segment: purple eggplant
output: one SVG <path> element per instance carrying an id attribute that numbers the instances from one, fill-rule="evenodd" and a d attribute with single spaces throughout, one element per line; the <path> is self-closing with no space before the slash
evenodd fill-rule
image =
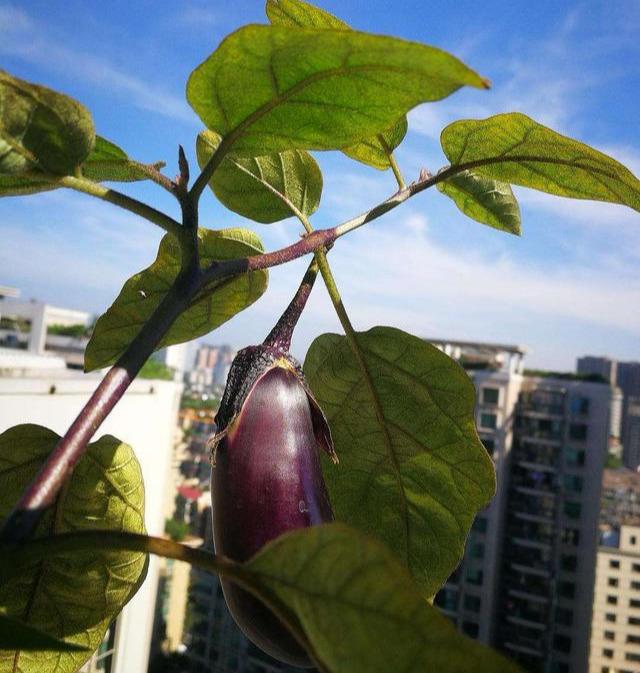
<path id="1" fill-rule="evenodd" d="M 332 510 L 322 475 L 318 448 L 322 448 L 337 463 L 326 418 L 305 383 L 300 366 L 288 352 L 291 333 L 310 290 L 307 274 L 301 288 L 283 316 L 262 345 L 247 347 L 239 352 L 231 367 L 224 395 L 216 417 L 217 431 L 213 441 L 214 453 L 211 484 L 215 552 L 240 562 L 248 560 L 269 541 L 290 530 L 333 521 Z M 275 616 L 260 602 L 238 586 L 222 578 L 221 583 L 229 610 L 245 635 L 260 648 L 277 659 L 298 666 L 311 666 L 304 650 Z"/>

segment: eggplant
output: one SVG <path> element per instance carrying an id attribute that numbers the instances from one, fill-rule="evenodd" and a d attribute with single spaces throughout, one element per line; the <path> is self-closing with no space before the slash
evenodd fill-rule
<path id="1" fill-rule="evenodd" d="M 332 521 L 333 513 L 322 474 L 318 448 L 325 450 L 333 461 L 337 463 L 328 422 L 304 380 L 301 367 L 288 352 L 291 334 L 310 291 L 315 276 L 313 264 L 292 302 L 262 345 L 248 347 L 240 351 L 232 363 L 226 387 L 216 418 L 217 430 L 212 442 L 213 448 L 211 486 L 215 552 L 239 562 L 245 562 L 271 540 L 288 531 Z M 271 611 L 253 596 L 225 578 L 220 580 L 227 605 L 238 626 L 252 642 L 272 657 L 296 666 L 309 667 L 311 663 L 305 651 Z"/>

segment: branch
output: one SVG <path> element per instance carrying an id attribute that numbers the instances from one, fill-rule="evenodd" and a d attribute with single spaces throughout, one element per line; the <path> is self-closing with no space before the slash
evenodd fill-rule
<path id="1" fill-rule="evenodd" d="M 100 184 L 84 178 L 69 176 L 54 176 L 38 172 L 26 176 L 40 181 L 45 180 L 50 183 L 65 187 L 94 196 L 135 214 L 155 224 L 167 232 L 179 237 L 181 228 L 180 223 L 162 212 L 144 203 L 115 190 L 107 188 Z M 140 165 L 148 170 L 149 166 Z"/>

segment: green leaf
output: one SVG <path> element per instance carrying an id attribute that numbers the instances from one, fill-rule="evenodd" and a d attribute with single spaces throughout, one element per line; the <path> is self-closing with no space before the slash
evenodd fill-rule
<path id="1" fill-rule="evenodd" d="M 434 595 L 462 558 L 465 540 L 476 512 L 488 503 L 496 490 L 493 464 L 477 435 L 474 421 L 475 389 L 463 369 L 435 347 L 414 336 L 390 327 L 375 327 L 356 335 L 361 357 L 368 372 L 368 381 L 344 336 L 325 334 L 314 340 L 307 355 L 304 368 L 308 383 L 328 419 L 340 464 L 335 467 L 325 464 L 324 474 L 337 518 L 378 537 L 403 559 L 426 596 Z"/>
<path id="2" fill-rule="evenodd" d="M 130 159 L 122 149 L 100 136 L 96 136 L 95 147 L 82 165 L 83 176 L 95 181 L 110 181 L 129 182 L 150 179 L 144 165 Z M 156 168 L 160 168 L 164 165 L 162 161 L 152 165 Z"/>
<path id="3" fill-rule="evenodd" d="M 380 170 L 385 170 L 390 168 L 389 156 L 394 149 L 402 143 L 408 129 L 407 117 L 403 117 L 400 121 L 395 124 L 391 129 L 383 133 L 355 144 L 348 147 L 342 148 L 342 152 L 348 156 L 360 162 Z"/>
<path id="4" fill-rule="evenodd" d="M 277 25 L 304 28 L 350 30 L 350 25 L 325 10 L 300 0 L 267 0 L 266 7 L 266 13 L 268 18 L 273 25 Z"/>
<path id="5" fill-rule="evenodd" d="M 459 634 L 449 620 L 423 598 L 406 570 L 390 552 L 377 542 L 340 524 L 328 524 L 286 534 L 268 545 L 244 567 L 256 575 L 262 585 L 294 613 L 311 645 L 314 656 L 323 666 L 321 670 L 333 673 L 388 673 L 395 670 L 404 673 L 516 673 L 519 669 L 500 655 L 474 641 Z"/>
<path id="6" fill-rule="evenodd" d="M 22 650 L 29 651 L 38 650 L 42 651 L 47 650 L 61 652 L 65 652 L 84 651 L 86 648 L 55 638 L 31 626 L 7 617 L 4 613 L 0 612 L 0 643 L 1 649 L 8 650 Z"/>
<path id="7" fill-rule="evenodd" d="M 207 127 L 223 136 L 226 150 L 248 155 L 277 152 L 287 149 L 340 149 L 388 130 L 411 108 L 422 102 L 444 98 L 464 85 L 485 88 L 486 82 L 456 58 L 436 48 L 393 38 L 343 30 L 295 29 L 284 27 L 251 25 L 242 28 L 225 39 L 214 53 L 191 74 L 187 88 L 188 101 Z"/>
<path id="8" fill-rule="evenodd" d="M 73 174 L 75 170 L 86 158 L 93 148 L 95 133 L 91 116 L 84 106 L 73 99 L 50 89 L 15 78 L 0 69 L 0 174 L 19 174 L 39 168 L 47 172 L 63 175 Z"/>
<path id="9" fill-rule="evenodd" d="M 640 181 L 625 167 L 610 157 L 582 143 L 557 133 L 520 113 L 510 113 L 493 116 L 484 120 L 467 120 L 455 122 L 444 129 L 441 135 L 441 144 L 451 164 L 473 169 L 476 173 L 495 179 L 561 196 L 624 204 L 640 212 Z"/>
<path id="10" fill-rule="evenodd" d="M 30 179 L 20 175 L 10 175 L 0 174 L 0 197 L 11 196 L 16 196 L 27 195 L 45 191 L 49 191 L 55 189 L 56 185 L 48 182 L 45 180 Z"/>
<path id="11" fill-rule="evenodd" d="M 54 638 L 86 649 L 80 652 L 46 652 L 0 648 L 0 672 L 41 673 L 48 672 L 64 673 L 76 671 L 100 643 L 110 623 L 139 588 L 146 574 L 146 555 L 137 552 L 105 551 L 95 548 L 90 551 L 49 555 L 45 559 L 11 563 L 11 558 L 4 557 L 0 576 L 0 608 L 6 616 L 15 619 Z M 144 490 L 140 467 L 130 447 L 107 434 L 90 445 L 86 454 L 81 458 L 53 507 L 46 512 L 36 531 L 36 538 L 57 533 L 99 528 L 113 531 L 144 532 Z M 0 520 L 6 517 L 23 490 L 35 475 L 60 438 L 49 429 L 35 425 L 19 425 L 0 434 Z"/>
<path id="12" fill-rule="evenodd" d="M 181 262 L 179 244 L 173 236 L 167 234 L 162 239 L 156 259 L 148 268 L 133 276 L 127 281 L 113 304 L 97 321 L 91 338 L 85 352 L 85 370 L 89 371 L 113 364 L 135 337 L 167 293 L 178 275 Z M 268 280 L 267 270 L 261 270 L 208 285 L 176 320 L 156 349 L 191 340 L 208 333 L 256 301 L 265 291 Z M 257 235 L 246 229 L 235 228 L 218 231 L 199 229 L 198 234 L 201 267 L 205 268 L 215 261 L 233 259 L 263 253 L 263 247 Z"/>
<path id="13" fill-rule="evenodd" d="M 297 210 L 308 216 L 317 211 L 322 191 L 322 176 L 319 166 L 309 153 L 299 150 L 288 150 L 276 154 L 254 157 L 242 157 L 226 156 L 218 167 L 209 183 L 217 198 L 229 209 L 243 216 L 262 223 L 271 223 L 293 216 L 292 210 L 282 198 L 283 195 Z M 204 131 L 198 135 L 196 147 L 198 163 L 203 168 L 219 145 L 221 137 L 213 131 Z"/>
<path id="14" fill-rule="evenodd" d="M 300 0 L 267 0 L 266 9 L 267 16 L 272 24 L 289 27 L 351 30 L 350 26 L 325 10 Z M 405 116 L 390 129 L 382 133 L 382 139 L 377 135 L 366 139 L 349 147 L 342 148 L 343 153 L 350 157 L 367 165 L 383 170 L 390 168 L 389 155 L 403 140 L 407 131 L 407 120 Z"/>
<path id="15" fill-rule="evenodd" d="M 463 171 L 437 184 L 439 191 L 450 197 L 464 214 L 479 222 L 500 230 L 519 235 L 521 231 L 521 220 L 519 206 L 509 184 L 481 176 L 472 171 Z"/>

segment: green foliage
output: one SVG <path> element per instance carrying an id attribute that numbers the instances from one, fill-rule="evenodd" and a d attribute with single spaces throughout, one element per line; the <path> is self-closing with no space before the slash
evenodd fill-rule
<path id="1" fill-rule="evenodd" d="M 266 9 L 267 16 L 272 24 L 294 28 L 309 28 L 350 30 L 350 26 L 328 12 L 301 0 L 267 0 Z M 405 136 L 408 128 L 406 117 L 403 117 L 388 130 L 347 147 L 341 149 L 348 156 L 367 165 L 383 170 L 390 168 L 389 154 L 401 143 Z"/>
<path id="2" fill-rule="evenodd" d="M 0 174 L 0 197 L 11 196 L 23 196 L 45 191 L 49 191 L 55 189 L 57 185 L 41 180 L 34 180 L 18 175 L 8 175 Z M 0 148 L 2 143 L 0 138 Z"/>
<path id="3" fill-rule="evenodd" d="M 138 589 L 146 574 L 146 556 L 140 553 L 94 550 L 56 555 L 16 565 L 5 557 L 0 564 L 0 609 L 6 615 L 57 639 L 88 649 L 80 652 L 40 652 L 0 650 L 0 673 L 64 673 L 75 671 L 100 643 L 109 624 Z M 67 484 L 38 527 L 36 536 L 98 528 L 115 531 L 144 532 L 144 490 L 140 468 L 131 448 L 107 434 L 90 445 L 86 454 L 81 458 Z M 14 505 L 25 486 L 29 483 L 60 438 L 56 433 L 38 425 L 19 425 L 0 434 L 0 523 Z"/>
<path id="4" fill-rule="evenodd" d="M 97 321 L 90 341 L 85 352 L 85 370 L 89 371 L 113 364 L 132 341 L 166 295 L 179 273 L 181 261 L 179 244 L 173 236 L 167 234 L 161 241 L 157 257 L 151 266 L 130 278 L 125 284 L 115 302 Z M 172 325 L 156 349 L 191 340 L 208 333 L 257 300 L 266 289 L 268 278 L 267 271 L 257 271 L 218 283 L 211 284 L 207 289 L 207 293 L 196 296 L 187 309 Z M 212 262 L 254 255 L 263 251 L 260 239 L 252 231 L 236 228 L 217 231 L 202 229 L 198 231 L 201 268 L 209 266 Z"/>
<path id="5" fill-rule="evenodd" d="M 188 100 L 207 127 L 223 136 L 227 149 L 251 156 L 291 149 L 339 149 L 388 130 L 411 108 L 422 102 L 442 99 L 465 85 L 483 88 L 486 82 L 456 58 L 436 48 L 392 38 L 342 30 L 320 30 L 252 25 L 240 29 L 225 39 L 214 53 L 191 74 L 187 88 Z"/>
<path id="6" fill-rule="evenodd" d="M 445 671 L 449 673 L 517 673 L 517 667 L 487 648 L 457 633 L 454 626 L 421 596 L 408 573 L 393 555 L 379 543 L 340 524 L 328 524 L 286 534 L 268 545 L 245 566 L 258 580 L 266 595 L 273 595 L 293 613 L 309 643 L 315 658 L 327 673 L 372 673 Z"/>
<path id="7" fill-rule="evenodd" d="M 291 208 L 282 197 L 307 217 L 317 211 L 322 191 L 322 176 L 319 166 L 309 153 L 299 150 L 289 150 L 270 155 L 251 157 L 241 157 L 227 156 L 222 162 L 210 181 L 210 186 L 217 197 L 227 208 L 243 216 L 261 223 L 271 223 L 293 216 Z M 203 168 L 219 145 L 221 137 L 213 131 L 204 131 L 198 135 L 196 147 L 199 166 Z"/>
<path id="8" fill-rule="evenodd" d="M 173 519 L 166 519 L 165 524 L 165 532 L 172 540 L 180 542 L 186 537 L 189 532 L 189 527 L 187 523 Z"/>
<path id="9" fill-rule="evenodd" d="M 96 136 L 94 148 L 82 165 L 82 172 L 85 177 L 97 181 L 114 181 L 129 182 L 148 179 L 149 175 L 144 166 L 138 162 L 130 160 L 122 149 L 111 142 L 100 136 Z M 161 162 L 153 165 L 156 169 L 165 165 Z"/>
<path id="10" fill-rule="evenodd" d="M 40 169 L 47 172 L 59 175 L 73 174 L 78 166 L 84 161 L 93 148 L 95 135 L 92 118 L 84 106 L 71 98 L 47 88 L 18 79 L 0 69 L 0 174 L 16 176 L 26 172 Z"/>
<path id="11" fill-rule="evenodd" d="M 471 171 L 463 171 L 442 182 L 437 184 L 438 190 L 450 197 L 464 214 L 479 222 L 516 235 L 520 235 L 521 221 L 519 207 L 509 184 L 483 177 Z"/>
<path id="12" fill-rule="evenodd" d="M 169 380 L 169 381 L 174 380 L 174 370 L 163 363 L 151 358 L 143 365 L 143 366 L 137 376 L 142 379 Z"/>
<path id="13" fill-rule="evenodd" d="M 640 181 L 625 167 L 610 157 L 586 145 L 548 129 L 523 114 L 509 113 L 494 116 L 484 120 L 467 120 L 455 122 L 444 129 L 441 135 L 441 143 L 444 151 L 453 166 L 466 166 L 487 177 L 565 197 L 597 200 L 623 204 L 640 211 Z"/>
<path id="14" fill-rule="evenodd" d="M 64 325 L 62 324 L 53 324 L 47 326 L 47 333 L 53 335 L 76 337 L 76 338 L 85 336 L 90 329 L 85 324 Z"/>
<path id="15" fill-rule="evenodd" d="M 325 463 L 325 478 L 337 518 L 378 537 L 402 558 L 426 596 L 434 595 L 461 559 L 467 534 L 477 511 L 486 505 L 494 493 L 495 479 L 493 465 L 477 435 L 474 422 L 475 388 L 462 368 L 437 348 L 410 334 L 388 327 L 376 327 L 357 334 L 358 356 L 354 355 L 346 337 L 330 334 L 321 335 L 311 345 L 304 366 L 307 381 L 329 421 L 340 463 L 337 468 Z M 366 379 L 359 358 L 369 374 Z"/>
<path id="16" fill-rule="evenodd" d="M 0 610 L 0 642 L 2 649 L 11 650 L 15 650 L 32 651 L 36 650 L 62 652 L 74 652 L 86 650 L 84 647 L 63 641 L 55 638 L 31 626 L 6 616 Z"/>

